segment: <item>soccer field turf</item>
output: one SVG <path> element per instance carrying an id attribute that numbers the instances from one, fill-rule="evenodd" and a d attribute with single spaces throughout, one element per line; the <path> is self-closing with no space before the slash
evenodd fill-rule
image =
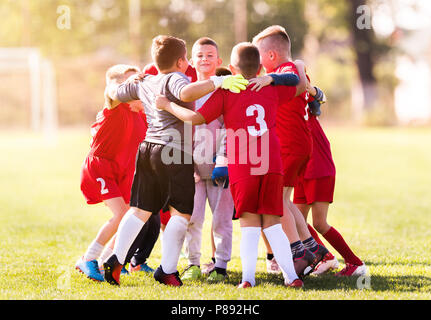
<path id="1" fill-rule="evenodd" d="M 240 231 L 238 222 L 234 221 L 233 249 L 232 260 L 229 264 L 229 280 L 223 284 L 207 284 L 204 280 L 185 283 L 182 288 L 170 288 L 156 283 L 151 276 L 140 274 L 122 276 L 120 288 L 90 281 L 74 269 L 75 261 L 82 255 L 102 224 L 111 216 L 103 205 L 88 206 L 85 202 L 79 187 L 81 165 L 89 149 L 89 129 L 60 130 L 57 145 L 47 144 L 43 137 L 23 132 L 0 132 L 0 231 L 0 299 L 244 299 L 431 299 L 431 198 L 430 194 L 431 178 L 431 129 L 414 129 L 392 128 L 374 129 L 329 127 L 327 131 L 337 169 L 337 177 L 334 202 L 330 208 L 328 222 L 340 231 L 355 253 L 366 262 L 371 277 L 358 282 L 356 278 L 337 278 L 332 274 L 306 278 L 303 291 L 284 288 L 281 276 L 267 274 L 265 270 L 265 252 L 262 240 L 259 245 L 259 257 L 256 276 L 257 286 L 249 290 L 235 290 L 241 278 L 241 264 L 239 254 Z M 211 215 L 208 210 L 204 231 L 201 264 L 209 261 L 211 249 L 209 238 Z M 158 241 L 148 264 L 155 268 L 160 263 L 161 249 Z M 338 253 L 328 246 L 340 261 L 340 267 L 344 267 L 344 262 Z M 186 259 L 180 259 L 179 268 L 180 273 L 186 266 Z"/>

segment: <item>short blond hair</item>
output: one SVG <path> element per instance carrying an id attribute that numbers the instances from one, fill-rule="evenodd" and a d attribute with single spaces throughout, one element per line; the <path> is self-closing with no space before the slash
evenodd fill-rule
<path id="1" fill-rule="evenodd" d="M 118 64 L 109 68 L 106 73 L 106 84 L 109 85 L 109 84 L 114 82 L 115 83 L 120 84 L 126 80 L 126 74 L 131 71 L 132 72 L 140 73 L 140 69 L 138 67 L 130 65 L 124 64 Z"/>
<path id="2" fill-rule="evenodd" d="M 258 42 L 262 42 L 264 49 L 268 50 L 272 49 L 280 53 L 286 53 L 291 57 L 291 43 L 290 38 L 284 27 L 277 25 L 273 25 L 268 27 L 255 36 L 252 41 L 256 46 Z"/>

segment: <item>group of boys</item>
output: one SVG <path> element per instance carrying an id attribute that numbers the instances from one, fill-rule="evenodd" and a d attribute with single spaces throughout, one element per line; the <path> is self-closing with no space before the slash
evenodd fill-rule
<path id="1" fill-rule="evenodd" d="M 364 263 L 353 254 L 338 232 L 326 223 L 327 209 L 332 200 L 335 181 L 335 172 L 328 142 L 317 120 L 324 94 L 317 88 L 310 85 L 302 61 L 291 61 L 290 39 L 284 28 L 272 25 L 257 35 L 251 43 L 240 43 L 233 48 L 229 68 L 231 75 L 217 76 L 216 71 L 222 64 L 216 43 L 210 38 L 200 38 L 192 47 L 192 66 L 188 63 L 185 42 L 175 37 L 161 36 L 154 38 L 151 51 L 153 64 L 144 70 L 146 74 L 137 76 L 139 68 L 121 65 L 108 69 L 105 107 L 92 127 L 93 141 L 81 174 L 81 188 L 89 204 L 104 201 L 115 216 L 103 226 L 83 257 L 78 260 L 76 267 L 92 279 L 118 285 L 126 263 L 130 261 L 132 271 L 153 271 L 146 263 L 160 231 L 160 214 L 170 214 L 163 232 L 161 264 L 154 273 L 154 279 L 166 285 L 181 286 L 183 280 L 195 279 L 201 276 L 200 264 L 202 231 L 207 199 L 213 215 L 212 232 L 214 265 L 209 271 L 208 281 L 223 281 L 227 276 L 227 266 L 232 251 L 232 215 L 239 220 L 241 231 L 240 253 L 242 265 L 242 280 L 238 288 L 254 287 L 259 238 L 264 237 L 267 250 L 268 271 L 282 273 L 287 287 L 303 287 L 303 277 L 313 272 L 321 273 L 338 266 L 338 261 L 325 247 L 312 227 L 306 223 L 308 211 L 312 209 L 314 226 L 345 259 L 346 267 L 336 275 L 359 275 L 367 271 Z M 189 265 L 181 278 L 176 266 L 185 240 Z M 258 77 L 262 64 L 268 75 Z M 103 262 L 103 268 L 99 268 L 97 258 Z M 295 205 L 290 199 L 293 188 Z"/>

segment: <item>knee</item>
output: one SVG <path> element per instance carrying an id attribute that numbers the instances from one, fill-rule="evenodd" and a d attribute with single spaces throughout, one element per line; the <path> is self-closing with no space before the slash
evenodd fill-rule
<path id="1" fill-rule="evenodd" d="M 322 220 L 315 220 L 317 221 L 313 221 L 313 228 L 318 232 L 321 234 L 324 234 L 329 228 L 329 226 L 326 221 Z"/>

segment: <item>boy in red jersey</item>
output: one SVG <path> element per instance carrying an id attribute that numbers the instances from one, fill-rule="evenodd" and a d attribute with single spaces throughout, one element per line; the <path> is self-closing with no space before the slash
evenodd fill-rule
<path id="1" fill-rule="evenodd" d="M 294 189 L 294 196 L 293 201 L 302 213 L 306 221 L 310 208 L 312 211 L 312 218 L 314 227 L 341 255 L 345 259 L 346 267 L 336 274 L 340 276 L 356 276 L 365 275 L 367 271 L 365 264 L 354 254 L 338 231 L 327 223 L 327 217 L 329 206 L 333 201 L 336 171 L 331 152 L 330 143 L 325 134 L 319 122 L 318 117 L 320 114 L 320 105 L 326 101 L 325 97 L 322 91 L 318 88 L 314 87 L 307 83 L 307 90 L 311 95 L 309 102 L 310 107 L 310 111 L 308 123 L 313 139 L 313 150 L 310 161 L 308 163 L 304 175 L 297 182 Z M 313 274 L 321 274 L 329 270 L 338 268 L 338 260 L 332 255 L 328 255 L 316 268 Z M 320 243 L 322 243 L 313 227 L 308 225 L 308 227 L 315 240 Z"/>
<path id="2" fill-rule="evenodd" d="M 284 214 L 282 219 L 283 227 L 290 241 L 294 258 L 296 269 L 299 275 L 307 274 L 324 258 L 328 251 L 325 247 L 317 243 L 311 235 L 302 214 L 290 199 L 292 191 L 296 181 L 303 173 L 312 151 L 312 139 L 306 122 L 308 118 L 307 91 L 290 101 L 284 100 L 277 111 L 277 120 L 276 124 L 277 134 L 280 140 L 284 179 L 283 199 L 284 203 Z M 253 42 L 259 49 L 262 64 L 268 73 L 276 74 L 297 72 L 291 58 L 291 45 L 289 36 L 282 26 L 271 26 L 261 32 L 253 38 Z"/>
<path id="3" fill-rule="evenodd" d="M 92 279 L 98 281 L 103 281 L 104 279 L 99 270 L 97 259 L 100 257 L 105 246 L 114 235 L 123 216 L 128 209 L 128 205 L 134 170 L 136 152 L 139 144 L 145 136 L 147 125 L 141 101 L 133 101 L 128 104 L 124 103 L 117 105 L 115 109 L 104 108 L 97 116 L 97 120 L 91 127 L 91 149 L 85 160 L 81 173 L 81 190 L 88 204 L 96 204 L 102 202 L 112 211 L 113 217 L 103 225 L 83 256 L 76 262 L 76 268 Z M 123 83 L 128 77 L 140 72 L 137 67 L 126 65 L 115 65 L 106 72 L 106 83 Z"/>
<path id="4" fill-rule="evenodd" d="M 178 118 L 196 125 L 210 122 L 223 114 L 227 133 L 227 150 L 229 174 L 229 179 L 236 210 L 236 215 L 240 220 L 242 237 L 241 242 L 241 258 L 243 269 L 242 282 L 238 288 L 251 287 L 255 285 L 255 274 L 258 251 L 258 243 L 262 230 L 270 243 L 284 276 L 286 286 L 302 288 L 303 284 L 296 274 L 289 245 L 289 241 L 280 224 L 280 218 L 283 214 L 282 190 L 283 186 L 282 165 L 279 141 L 275 132 L 276 112 L 279 100 L 290 100 L 295 97 L 297 89 L 293 87 L 280 86 L 276 87 L 269 86 L 257 92 L 252 91 L 250 87 L 246 90 L 236 95 L 226 91 L 217 90 L 201 108 L 198 112 L 191 111 L 169 102 L 166 98 L 159 96 L 156 101 L 158 107 L 173 114 Z M 232 51 L 230 68 L 233 74 L 241 74 L 247 79 L 255 78 L 261 66 L 258 49 L 250 43 L 240 43 L 234 47 Z"/>

